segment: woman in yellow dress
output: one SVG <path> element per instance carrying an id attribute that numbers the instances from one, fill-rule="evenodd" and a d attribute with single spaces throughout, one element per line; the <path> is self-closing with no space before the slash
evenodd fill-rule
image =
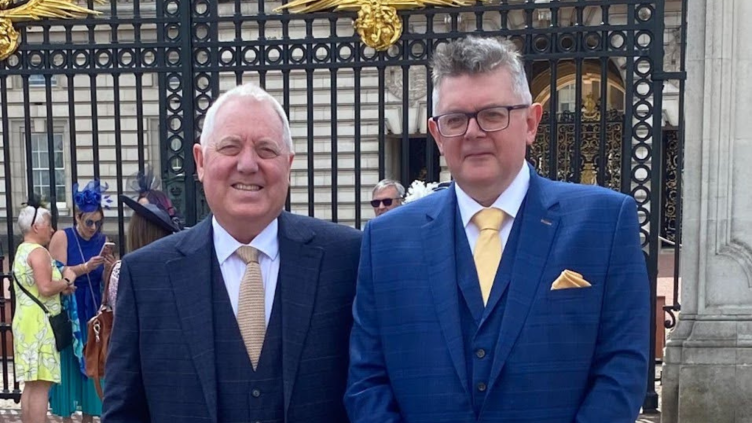
<path id="1" fill-rule="evenodd" d="M 52 225 L 50 211 L 31 201 L 32 205 L 23 206 L 18 218 L 18 225 L 23 235 L 23 243 L 18 246 L 12 268 L 14 276 L 14 284 L 20 284 L 24 289 L 14 286 L 15 298 L 15 312 L 12 324 L 12 330 L 14 342 L 14 361 L 16 378 L 24 384 L 21 400 L 22 422 L 39 422 L 46 421 L 48 393 L 52 383 L 60 383 L 60 357 L 56 347 L 54 335 L 47 316 L 40 306 L 30 298 L 29 294 L 38 299 L 49 311 L 54 316 L 61 312 L 60 294 L 69 295 L 76 289 L 72 282 L 75 275 L 71 269 L 65 268 L 62 274 L 44 246 L 48 244 L 54 231 Z"/>

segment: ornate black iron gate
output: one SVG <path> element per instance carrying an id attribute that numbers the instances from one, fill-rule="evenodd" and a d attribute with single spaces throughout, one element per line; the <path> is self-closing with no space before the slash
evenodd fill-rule
<path id="1" fill-rule="evenodd" d="M 281 3 L 258 0 L 119 0 L 100 7 L 89 1 L 89 6 L 104 13 L 94 18 L 20 24 L 21 48 L 0 65 L 0 114 L 4 188 L 5 250 L 12 257 L 17 241 L 12 218 L 29 189 L 44 192 L 62 221 L 70 221 L 71 183 L 98 177 L 110 183 L 112 194 L 127 192 L 123 178 L 149 164 L 159 168 L 163 183 L 190 226 L 207 212 L 194 172 L 192 152 L 209 105 L 224 89 L 253 79 L 280 99 L 291 120 L 297 153 L 288 209 L 360 227 L 369 211 L 364 195 L 376 181 L 388 175 L 409 183 L 411 152 L 419 151 L 429 180 L 440 174 L 435 146 L 423 125 L 432 108 L 428 59 L 438 44 L 468 34 L 510 37 L 523 50 L 534 95 L 546 104 L 548 120 L 529 158 L 550 178 L 605 185 L 636 197 L 654 299 L 661 216 L 661 181 L 661 116 L 664 78 L 682 79 L 680 74 L 665 74 L 663 54 L 666 0 L 507 0 L 449 9 L 428 9 L 400 12 L 405 33 L 389 50 L 378 52 L 363 44 L 351 26 L 355 13 L 320 13 L 305 15 L 272 12 Z M 0 351 L 3 356 L 0 398 L 18 398 L 18 384 L 11 373 L 8 300 L 0 300 Z M 646 410 L 655 410 L 658 403 L 651 371 Z M 122 242 L 123 218 L 106 228 Z M 121 205 L 108 214 L 108 221 L 124 215 Z M 425 142 L 425 148 L 410 149 L 410 142 Z"/>

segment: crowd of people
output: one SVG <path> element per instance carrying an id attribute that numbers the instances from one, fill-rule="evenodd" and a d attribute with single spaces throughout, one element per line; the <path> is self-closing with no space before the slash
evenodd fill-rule
<path id="1" fill-rule="evenodd" d="M 380 181 L 373 189 L 371 204 L 376 215 L 362 230 L 284 211 L 295 153 L 288 118 L 279 102 L 256 84 L 243 84 L 221 95 L 207 111 L 199 144 L 193 147 L 194 162 L 212 214 L 191 228 L 183 231 L 167 196 L 155 189 L 153 178 L 140 175 L 134 196 L 119 198 L 134 212 L 128 227 L 127 254 L 119 261 L 104 232 L 103 187 L 94 181 L 75 193 L 75 226 L 53 233 L 49 212 L 34 200 L 21 210 L 18 222 L 24 237 L 12 265 L 19 285 L 14 323 L 16 374 L 25 384 L 22 401 L 25 423 L 43 422 L 49 396 L 53 413 L 66 418 L 79 409 L 86 421 L 101 414 L 103 423 L 347 423 L 463 423 L 468 422 L 635 423 L 647 388 L 650 311 L 647 272 L 640 244 L 636 204 L 630 197 L 597 187 L 554 182 L 539 176 L 525 160 L 526 148 L 532 144 L 542 113 L 541 104 L 533 103 L 521 58 L 511 41 L 468 36 L 437 47 L 432 60 L 434 114 L 427 124 L 454 180 L 430 195 L 404 205 L 405 187 L 393 180 Z M 80 351 L 88 342 L 85 325 L 98 312 L 103 296 L 115 307 L 101 403 Z M 71 342 L 60 342 L 59 314 L 70 318 Z"/>

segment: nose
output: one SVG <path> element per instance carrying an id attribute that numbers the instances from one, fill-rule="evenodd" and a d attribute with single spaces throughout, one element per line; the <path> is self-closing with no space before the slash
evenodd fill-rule
<path id="1" fill-rule="evenodd" d="M 239 173 L 245 174 L 249 174 L 254 173 L 258 171 L 258 158 L 254 149 L 247 146 L 241 153 L 238 157 L 237 169 Z"/>
<path id="2" fill-rule="evenodd" d="M 467 130 L 465 134 L 466 137 L 473 137 L 487 134 L 480 127 L 477 121 L 477 118 L 473 117 L 474 118 L 470 118 L 468 122 L 468 126 Z"/>

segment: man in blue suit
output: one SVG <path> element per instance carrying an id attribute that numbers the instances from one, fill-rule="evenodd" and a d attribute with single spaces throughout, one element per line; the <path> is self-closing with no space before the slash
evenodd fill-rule
<path id="1" fill-rule="evenodd" d="M 541 105 L 532 103 L 522 61 L 511 42 L 469 37 L 439 47 L 433 58 L 434 104 L 437 113 L 428 125 L 455 181 L 450 187 L 370 221 L 364 232 L 350 350 L 351 361 L 345 403 L 352 423 L 463 423 L 467 422 L 542 423 L 635 423 L 646 390 L 648 365 L 649 299 L 646 268 L 640 245 L 636 205 L 632 198 L 603 188 L 554 182 L 541 178 L 525 162 L 526 147 L 533 143 L 541 116 Z"/>
<path id="2" fill-rule="evenodd" d="M 347 422 L 343 399 L 347 375 L 348 351 L 361 233 L 354 229 L 283 211 L 294 153 L 287 117 L 278 102 L 257 86 L 249 84 L 232 89 L 217 100 L 207 113 L 200 144 L 193 147 L 197 170 L 213 215 L 189 230 L 158 241 L 126 256 L 122 262 L 114 328 L 107 362 L 103 422 L 112 423 L 313 423 Z"/>

